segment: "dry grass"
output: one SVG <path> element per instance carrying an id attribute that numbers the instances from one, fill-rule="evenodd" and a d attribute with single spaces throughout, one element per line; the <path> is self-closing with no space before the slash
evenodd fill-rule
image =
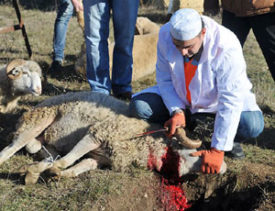
<path id="1" fill-rule="evenodd" d="M 158 200 L 157 188 L 158 182 L 153 173 L 139 169 L 133 168 L 132 172 L 125 174 L 104 170 L 91 171 L 73 179 L 63 179 L 56 181 L 43 176 L 38 185 L 24 186 L 22 177 L 16 173 L 18 168 L 22 165 L 33 161 L 32 157 L 22 151 L 0 167 L 0 210 L 135 210 L 161 210 Z M 275 102 L 275 86 L 258 45 L 251 33 L 244 47 L 245 56 L 248 66 L 248 74 L 253 84 L 259 105 L 263 108 L 266 123 L 264 133 L 255 140 L 250 140 L 243 145 L 247 156 L 243 161 L 236 161 L 226 158 L 232 172 L 238 175 L 238 185 L 235 190 L 245 193 L 254 187 L 263 187 L 266 192 L 266 198 L 259 203 L 260 210 L 267 210 L 274 205 L 274 170 Z M 54 11 L 34 9 L 22 9 L 22 14 L 33 52 L 33 57 L 42 67 L 46 79 L 43 90 L 43 95 L 38 98 L 27 97 L 20 102 L 20 108 L 14 113 L 7 115 L 0 115 L 0 142 L 1 150 L 10 140 L 11 134 L 14 130 L 14 124 L 25 108 L 36 105 L 37 103 L 50 96 L 69 91 L 89 90 L 88 83 L 75 75 L 73 66 L 83 41 L 82 34 L 74 16 L 71 20 L 69 26 L 65 51 L 64 78 L 60 80 L 49 77 L 48 72 L 51 63 L 53 28 L 56 15 Z M 0 34 L 0 64 L 5 64 L 10 60 L 16 58 L 28 58 L 22 34 L 18 31 L 13 33 Z M 16 24 L 16 18 L 12 7 L 5 5 L 0 5 L 0 27 Z M 165 19 L 164 12 L 150 8 L 140 8 L 139 14 L 148 16 L 153 21 L 163 24 Z M 155 75 L 153 74 L 133 83 L 133 91 L 137 92 L 155 83 Z M 216 16 L 216 20 L 220 21 L 220 17 Z"/>

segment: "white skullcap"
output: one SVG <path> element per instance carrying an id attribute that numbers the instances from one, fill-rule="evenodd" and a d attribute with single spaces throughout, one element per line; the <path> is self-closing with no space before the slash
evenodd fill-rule
<path id="1" fill-rule="evenodd" d="M 177 40 L 185 41 L 190 40 L 194 38 L 201 32 L 202 28 L 202 22 L 200 14 L 195 10 L 193 9 L 188 8 L 184 8 L 179 10 L 174 13 L 170 20 L 170 32 L 173 38 Z"/>

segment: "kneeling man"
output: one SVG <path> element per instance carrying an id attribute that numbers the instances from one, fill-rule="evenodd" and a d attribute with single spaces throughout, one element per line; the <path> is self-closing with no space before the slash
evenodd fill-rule
<path id="1" fill-rule="evenodd" d="M 186 122 L 186 110 L 191 111 L 191 114 L 195 116 L 203 115 L 206 113 L 215 115 L 214 132 L 212 138 L 210 149 L 196 152 L 193 156 L 202 156 L 202 171 L 206 173 L 218 173 L 224 158 L 224 152 L 227 151 L 235 158 L 243 158 L 244 154 L 240 144 L 245 139 L 258 136 L 263 131 L 264 125 L 263 115 L 256 102 L 255 95 L 251 92 L 252 86 L 247 76 L 246 69 L 246 65 L 241 46 L 238 39 L 232 32 L 208 17 L 202 16 L 194 10 L 185 8 L 177 11 L 165 25 L 160 29 L 157 51 L 156 77 L 157 85 L 146 89 L 135 95 L 130 102 L 130 111 L 133 116 L 155 122 L 164 123 L 164 127 L 169 128 L 168 137 L 173 136 L 177 127 L 185 127 L 188 122 Z"/>

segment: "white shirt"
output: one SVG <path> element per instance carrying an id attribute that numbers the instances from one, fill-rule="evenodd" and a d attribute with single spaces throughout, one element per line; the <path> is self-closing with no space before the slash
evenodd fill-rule
<path id="1" fill-rule="evenodd" d="M 252 85 L 249 80 L 246 73 L 246 64 L 243 55 L 242 48 L 236 36 L 229 30 L 207 17 L 203 16 L 202 17 L 205 24 L 206 32 L 203 43 L 203 51 L 195 75 L 190 83 L 189 88 L 191 95 L 191 106 L 186 98 L 186 93 L 184 73 L 184 63 L 182 55 L 172 42 L 172 38 L 170 34 L 170 23 L 165 24 L 160 30 L 157 51 L 156 78 L 157 82 L 156 86 L 145 89 L 141 93 L 147 92 L 159 94 L 170 113 L 177 109 L 183 108 L 184 109 L 188 107 L 192 113 L 201 112 L 216 113 L 214 132 L 212 138 L 211 146 L 219 150 L 227 151 L 232 149 L 233 145 L 233 141 L 236 134 L 240 118 L 241 111 L 253 111 L 260 110 L 256 102 L 255 96 L 251 91 Z"/>

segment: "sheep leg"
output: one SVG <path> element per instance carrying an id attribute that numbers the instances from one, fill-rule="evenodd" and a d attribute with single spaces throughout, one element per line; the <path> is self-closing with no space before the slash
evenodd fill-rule
<path id="1" fill-rule="evenodd" d="M 41 150 L 42 155 L 45 159 L 39 162 L 37 162 L 23 166 L 19 169 L 19 173 L 22 175 L 25 174 L 25 183 L 26 185 L 31 184 L 35 184 L 39 178 L 40 174 L 46 170 L 52 167 L 53 165 L 52 159 L 56 157 L 58 154 L 56 150 L 50 146 L 47 146 L 46 151 L 45 150 Z M 52 158 L 49 159 L 49 154 L 50 154 Z"/>
<path id="2" fill-rule="evenodd" d="M 97 168 L 98 164 L 99 163 L 95 160 L 91 158 L 88 158 L 81 161 L 77 164 L 63 171 L 61 171 L 59 176 L 66 177 L 75 177 L 81 174 L 90 170 L 93 170 Z"/>
<path id="3" fill-rule="evenodd" d="M 38 152 L 42 147 L 42 145 L 40 141 L 35 138 L 31 140 L 25 147 L 25 148 L 27 151 L 28 152 L 32 154 L 34 154 Z"/>
<path id="4" fill-rule="evenodd" d="M 52 173 L 56 173 L 58 176 L 60 173 L 60 169 L 64 169 L 71 165 L 77 160 L 82 157 L 89 152 L 93 150 L 98 148 L 101 145 L 98 143 L 94 142 L 94 140 L 89 133 L 82 138 L 67 155 L 56 161 L 55 161 L 53 166 L 51 169 Z"/>
<path id="5" fill-rule="evenodd" d="M 46 118 L 41 117 L 41 119 L 33 125 L 33 127 L 25 129 L 19 128 L 24 132 L 19 133 L 13 140 L 11 144 L 4 148 L 0 153 L 0 165 L 7 160 L 22 148 L 34 140 L 34 138 L 40 135 L 54 120 L 56 116 L 53 112 L 52 114 L 45 116 Z"/>
<path id="6" fill-rule="evenodd" d="M 36 162 L 32 164 L 28 165 L 26 165 L 20 168 L 19 171 L 22 174 L 26 174 L 25 179 L 25 184 L 27 185 L 31 184 L 35 184 L 39 178 L 40 174 L 41 173 L 50 168 L 53 166 L 53 163 L 48 160 L 49 159 L 45 159 L 40 162 Z"/>

